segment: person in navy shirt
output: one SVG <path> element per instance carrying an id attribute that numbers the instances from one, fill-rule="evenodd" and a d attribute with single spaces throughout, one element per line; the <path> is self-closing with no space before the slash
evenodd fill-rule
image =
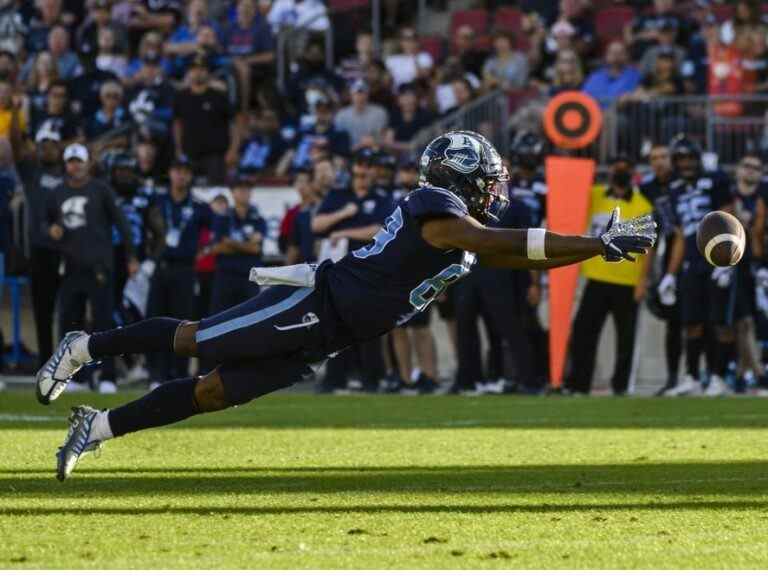
<path id="1" fill-rule="evenodd" d="M 192 199 L 190 188 L 192 177 L 191 162 L 184 156 L 179 156 L 172 164 L 170 170 L 170 186 L 167 194 L 156 196 L 150 217 L 162 222 L 164 245 L 157 259 L 155 271 L 151 281 L 148 299 L 148 315 L 182 315 L 193 318 L 195 312 L 195 293 L 196 279 L 194 266 L 198 250 L 198 239 L 202 226 L 211 227 L 212 213 L 209 205 Z M 150 378 L 155 382 L 188 375 L 188 360 L 181 358 L 174 358 L 172 354 L 154 354 L 149 357 Z"/>
<path id="2" fill-rule="evenodd" d="M 251 206 L 251 188 L 247 182 L 237 182 L 232 188 L 234 207 L 230 208 L 225 215 L 215 217 L 213 228 L 213 244 L 209 251 L 217 255 L 211 307 L 213 312 L 218 312 L 242 302 L 258 294 L 259 290 L 258 285 L 249 281 L 249 272 L 252 267 L 261 265 L 262 241 L 267 231 L 266 223 L 255 206 Z"/>
<path id="3" fill-rule="evenodd" d="M 482 135 L 468 131 L 452 131 L 433 140 L 422 154 L 420 187 L 400 201 L 371 240 L 338 261 L 278 270 L 285 283 L 268 289 L 248 301 L 199 322 L 154 317 L 122 329 L 89 334 L 82 332 L 69 334 L 37 376 L 37 395 L 42 404 L 57 399 L 80 366 L 101 358 L 128 353 L 164 352 L 216 362 L 217 367 L 202 378 L 186 378 L 168 382 L 135 401 L 104 411 L 82 406 L 73 408 L 67 438 L 57 454 L 57 477 L 62 481 L 70 476 L 81 456 L 111 438 L 184 420 L 194 415 L 244 403 L 300 380 L 327 358 L 351 346 L 374 340 L 427 308 L 451 284 L 466 275 L 478 255 L 485 266 L 554 268 L 600 255 L 611 261 L 633 258 L 632 253 L 644 252 L 655 240 L 655 227 L 651 218 L 622 222 L 616 212 L 599 237 L 565 236 L 539 229 L 502 229 L 486 226 L 502 213 L 507 197 L 504 189 L 508 176 L 497 151 Z M 355 196 L 365 197 L 369 171 L 355 167 Z M 336 219 L 335 224 L 355 217 L 357 212 Z"/>

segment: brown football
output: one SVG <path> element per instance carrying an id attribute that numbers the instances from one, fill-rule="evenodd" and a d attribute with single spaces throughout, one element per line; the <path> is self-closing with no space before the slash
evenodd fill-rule
<path id="1" fill-rule="evenodd" d="M 737 218 L 730 214 L 722 211 L 713 211 L 706 215 L 698 225 L 697 236 L 697 245 L 700 252 L 711 265 L 718 267 L 732 266 L 738 263 L 744 254 L 746 237 L 743 227 Z"/>

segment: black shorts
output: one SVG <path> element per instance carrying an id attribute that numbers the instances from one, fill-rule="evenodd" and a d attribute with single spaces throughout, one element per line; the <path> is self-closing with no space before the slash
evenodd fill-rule
<path id="1" fill-rule="evenodd" d="M 337 351 L 333 336 L 338 324 L 333 311 L 324 305 L 322 291 L 310 288 L 276 286 L 264 290 L 258 295 L 236 306 L 204 319 L 200 322 L 196 336 L 199 357 L 210 364 L 216 364 L 231 403 L 238 404 L 294 383 L 312 371 L 312 366 L 324 361 L 330 353 Z"/>
<path id="2" fill-rule="evenodd" d="M 721 289 L 711 277 L 713 269 L 709 266 L 705 269 L 694 269 L 684 270 L 681 274 L 679 296 L 681 300 L 681 313 L 682 325 L 687 326 L 706 324 L 716 326 L 731 326 L 736 318 L 736 306 L 739 280 L 735 270 L 728 287 Z"/>

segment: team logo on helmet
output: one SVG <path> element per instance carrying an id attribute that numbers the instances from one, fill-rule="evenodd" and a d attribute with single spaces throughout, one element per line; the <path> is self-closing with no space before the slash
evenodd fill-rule
<path id="1" fill-rule="evenodd" d="M 470 174 L 479 167 L 481 158 L 480 143 L 467 135 L 463 134 L 452 133 L 446 136 L 450 139 L 450 143 L 445 150 L 442 164 L 451 168 L 463 174 Z"/>

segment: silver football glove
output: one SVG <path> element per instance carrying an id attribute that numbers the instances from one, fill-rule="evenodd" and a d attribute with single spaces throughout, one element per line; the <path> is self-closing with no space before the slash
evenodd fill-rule
<path id="1" fill-rule="evenodd" d="M 600 238 L 604 247 L 604 260 L 611 262 L 617 262 L 623 260 L 636 261 L 632 254 L 643 254 L 655 243 L 657 236 L 656 230 L 657 226 L 651 215 L 647 215 L 624 221 L 620 221 L 620 210 L 617 206 L 612 213 L 607 226 Z"/>

